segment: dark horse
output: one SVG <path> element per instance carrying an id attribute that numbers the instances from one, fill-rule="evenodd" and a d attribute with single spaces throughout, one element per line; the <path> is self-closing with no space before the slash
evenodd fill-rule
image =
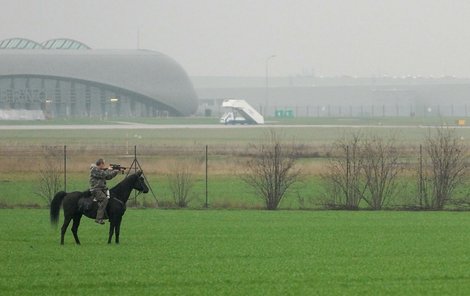
<path id="1" fill-rule="evenodd" d="M 91 197 L 91 192 L 88 190 L 84 192 L 75 192 L 67 193 L 63 191 L 56 193 L 51 203 L 50 214 L 51 224 L 57 224 L 59 218 L 60 206 L 63 205 L 64 213 L 64 222 L 61 229 L 61 244 L 64 244 L 64 236 L 68 226 L 73 218 L 73 222 L 72 231 L 76 244 L 80 244 L 78 236 L 78 229 L 82 215 L 95 219 L 98 206 L 96 202 L 92 202 Z M 126 209 L 126 204 L 132 190 L 135 189 L 140 192 L 147 193 L 149 190 L 142 175 L 142 171 L 139 171 L 134 174 L 130 175 L 110 190 L 110 198 L 106 208 L 106 212 L 110 222 L 110 226 L 108 243 L 110 243 L 114 232 L 115 232 L 115 242 L 119 244 L 119 238 L 121 221 Z"/>

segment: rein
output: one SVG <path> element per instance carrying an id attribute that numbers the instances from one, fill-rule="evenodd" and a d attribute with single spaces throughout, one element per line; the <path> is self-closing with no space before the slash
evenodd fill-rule
<path id="1" fill-rule="evenodd" d="M 125 207 L 127 202 L 128 201 L 124 202 L 123 201 L 116 197 L 115 198 L 116 194 L 112 194 L 115 196 L 110 197 L 120 203 L 121 205 Z M 116 186 L 111 189 L 111 190 L 115 192 L 119 190 L 120 186 L 125 186 L 121 184 L 129 177 L 126 177 L 126 179 L 122 181 Z M 135 196 L 135 199 L 138 195 L 142 194 L 142 191 L 136 190 L 137 192 Z M 135 189 L 131 189 L 131 193 L 133 190 Z"/>
<path id="2" fill-rule="evenodd" d="M 117 198 L 116 197 L 112 197 L 112 199 L 116 200 L 118 202 L 123 206 L 125 205 L 124 202 L 123 202 Z"/>
<path id="3" fill-rule="evenodd" d="M 125 206 L 125 203 L 119 199 L 113 196 L 112 199 L 116 200 L 118 202 L 123 206 Z M 137 195 L 136 193 L 135 198 L 141 194 L 143 193 L 141 191 L 137 191 Z"/>

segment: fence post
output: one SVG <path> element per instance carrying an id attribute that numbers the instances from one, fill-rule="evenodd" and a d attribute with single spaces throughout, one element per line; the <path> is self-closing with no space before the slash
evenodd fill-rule
<path id="1" fill-rule="evenodd" d="M 66 193 L 67 183 L 67 151 L 66 147 L 68 146 L 64 145 L 63 151 L 64 161 L 64 190 Z"/>
<path id="2" fill-rule="evenodd" d="M 205 208 L 208 208 L 208 145 L 206 145 L 205 148 Z"/>
<path id="3" fill-rule="evenodd" d="M 349 198 L 350 192 L 349 188 L 350 186 L 350 182 L 349 178 L 350 174 L 350 158 L 349 145 L 347 145 L 346 148 L 346 203 L 348 203 L 350 199 Z"/>
<path id="4" fill-rule="evenodd" d="M 134 175 L 137 171 L 137 145 L 134 145 L 134 163 L 133 161 L 134 169 Z M 134 206 L 137 206 L 137 193 L 134 189 Z"/>
<path id="5" fill-rule="evenodd" d="M 422 144 L 420 144 L 419 149 L 419 190 L 418 188 L 419 194 L 419 202 L 421 209 L 423 206 L 423 194 L 424 185 L 423 178 L 423 167 L 422 148 Z"/>

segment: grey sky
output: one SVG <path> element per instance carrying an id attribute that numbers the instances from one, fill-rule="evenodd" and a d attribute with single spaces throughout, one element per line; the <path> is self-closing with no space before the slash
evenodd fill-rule
<path id="1" fill-rule="evenodd" d="M 394 76 L 413 75 L 431 76 L 450 75 L 470 78 L 470 1 L 448 0 L 386 0 L 289 0 L 206 0 L 194 1 L 172 0 L 138 1 L 110 0 L 26 0 L 16 1 L 0 0 L 1 15 L 0 22 L 0 39 L 19 36 L 39 41 L 57 37 L 71 37 L 82 41 L 94 48 L 137 48 L 137 33 L 140 28 L 141 47 L 166 53 L 174 58 L 192 75 L 211 75 L 264 76 L 266 58 L 272 54 L 277 55 L 270 63 L 270 75 L 295 75 L 313 69 L 317 75 L 353 75 L 357 76 L 390 75 Z"/>

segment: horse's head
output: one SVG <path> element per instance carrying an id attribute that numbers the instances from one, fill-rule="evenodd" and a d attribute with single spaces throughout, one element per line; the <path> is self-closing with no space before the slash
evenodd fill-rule
<path id="1" fill-rule="evenodd" d="M 133 189 L 135 189 L 140 192 L 147 193 L 148 193 L 149 189 L 147 185 L 143 176 L 142 177 L 143 172 L 140 170 L 136 172 L 136 177 L 137 177 L 133 187 Z"/>

